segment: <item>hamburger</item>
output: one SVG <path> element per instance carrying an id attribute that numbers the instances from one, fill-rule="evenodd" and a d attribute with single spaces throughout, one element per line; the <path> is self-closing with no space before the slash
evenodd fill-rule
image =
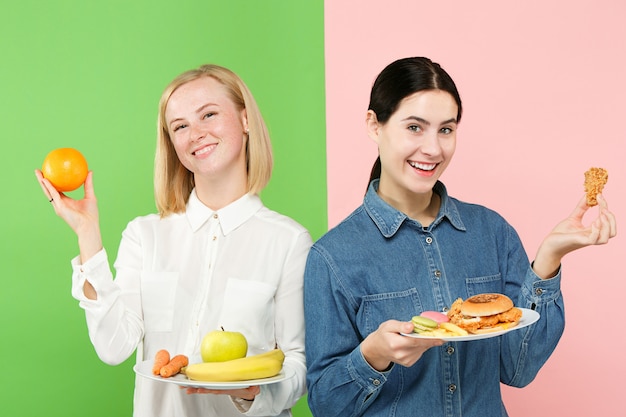
<path id="1" fill-rule="evenodd" d="M 517 325 L 522 316 L 522 312 L 519 308 L 515 307 L 511 299 L 505 295 L 497 293 L 485 293 L 471 296 L 465 300 L 458 298 L 452 305 L 447 314 L 451 322 L 471 333 L 478 334 L 504 330 L 508 329 Z"/>

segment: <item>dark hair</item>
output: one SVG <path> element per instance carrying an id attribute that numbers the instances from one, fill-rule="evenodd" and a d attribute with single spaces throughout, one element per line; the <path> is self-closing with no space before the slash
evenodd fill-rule
<path id="1" fill-rule="evenodd" d="M 398 107 L 403 99 L 417 92 L 425 90 L 440 90 L 445 91 L 452 95 L 457 104 L 458 109 L 456 121 L 460 122 L 462 111 L 461 99 L 455 84 L 449 74 L 438 64 L 425 57 L 411 57 L 397 60 L 386 66 L 377 77 L 372 87 L 369 106 L 368 110 L 372 110 L 376 115 L 378 122 L 386 123 Z M 378 157 L 373 166 L 368 184 L 373 180 L 380 177 L 381 168 L 380 157 Z"/>

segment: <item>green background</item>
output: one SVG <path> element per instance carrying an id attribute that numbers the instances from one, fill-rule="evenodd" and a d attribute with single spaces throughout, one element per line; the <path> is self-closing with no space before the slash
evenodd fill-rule
<path id="1" fill-rule="evenodd" d="M 158 98 L 166 84 L 178 73 L 207 62 L 225 65 L 239 74 L 252 90 L 268 123 L 275 151 L 275 167 L 272 180 L 261 196 L 267 206 L 292 217 L 308 228 L 315 240 L 327 229 L 326 211 L 323 22 L 323 0 L 292 1 L 126 0 L 89 1 L 71 0 L 19 0 L 0 4 L 1 99 L 0 104 L 3 132 L 0 180 L 3 192 L 0 221 L 1 228 L 2 298 L 0 305 L 2 375 L 0 395 L 3 416 L 131 416 L 134 356 L 115 368 L 100 362 L 88 338 L 83 311 L 70 294 L 71 273 L 70 259 L 77 255 L 76 237 L 68 226 L 54 214 L 33 174 L 50 150 L 60 147 L 75 147 L 84 153 L 93 171 L 104 244 L 113 262 L 123 228 L 134 217 L 155 211 L 152 180 Z M 294 409 L 295 416 L 310 416 L 304 397 Z M 82 198 L 82 189 L 69 194 Z"/>

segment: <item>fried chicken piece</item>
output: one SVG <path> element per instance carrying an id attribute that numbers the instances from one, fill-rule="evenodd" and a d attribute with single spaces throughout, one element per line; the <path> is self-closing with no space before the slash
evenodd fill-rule
<path id="1" fill-rule="evenodd" d="M 461 319 L 456 322 L 453 320 L 451 320 L 454 324 L 470 333 L 474 333 L 477 330 L 482 327 L 482 323 L 480 319 Z"/>
<path id="2" fill-rule="evenodd" d="M 447 313 L 448 318 L 453 322 L 458 321 L 463 317 L 461 313 L 461 306 L 463 302 L 462 298 L 457 298 L 453 303 Z"/>
<path id="3" fill-rule="evenodd" d="M 586 196 L 587 205 L 591 207 L 598 204 L 596 198 L 599 193 L 601 193 L 608 180 L 608 173 L 606 169 L 602 168 L 597 168 L 593 167 L 584 173 L 585 178 L 584 185 Z"/>
<path id="4" fill-rule="evenodd" d="M 522 316 L 522 312 L 519 308 L 515 307 L 502 313 L 487 316 L 477 317 L 472 317 L 464 316 L 461 312 L 461 305 L 464 301 L 459 298 L 452 305 L 450 309 L 447 313 L 448 317 L 452 323 L 471 333 L 481 329 L 493 327 L 501 323 L 510 323 L 519 321 Z"/>
<path id="5" fill-rule="evenodd" d="M 514 307 L 509 310 L 505 312 L 501 313 L 497 315 L 498 322 L 504 322 L 502 323 L 512 322 L 516 322 L 520 320 L 522 316 L 522 312 L 519 308 L 515 307 Z"/>
<path id="6" fill-rule="evenodd" d="M 463 299 L 457 298 L 453 303 L 447 313 L 450 322 L 467 331 L 470 332 L 477 330 L 481 325 L 480 319 L 475 318 L 471 318 L 464 316 L 461 312 L 461 306 L 463 303 Z"/>
<path id="7" fill-rule="evenodd" d="M 502 321 L 499 319 L 500 315 L 506 313 L 502 313 L 500 314 L 495 315 L 485 316 L 481 317 L 480 320 L 481 327 L 487 328 L 488 327 L 492 327 L 496 325 Z"/>

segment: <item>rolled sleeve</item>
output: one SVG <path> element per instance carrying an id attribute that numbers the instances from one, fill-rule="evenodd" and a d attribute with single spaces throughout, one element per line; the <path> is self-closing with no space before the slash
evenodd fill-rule
<path id="1" fill-rule="evenodd" d="M 78 257 L 72 259 L 71 264 L 73 269 L 72 280 L 72 296 L 79 301 L 79 306 L 84 310 L 90 339 L 100 359 L 107 364 L 116 365 L 127 359 L 135 350 L 143 334 L 142 320 L 139 314 L 130 311 L 119 301 L 123 290 L 114 282 L 106 251 L 103 249 L 82 265 Z M 84 294 L 83 288 L 86 280 L 93 286 L 98 297 L 94 300 L 88 299 Z"/>
<path id="2" fill-rule="evenodd" d="M 119 288 L 113 284 L 112 275 L 108 262 L 107 252 L 103 249 L 82 265 L 78 256 L 72 259 L 71 262 L 73 272 L 72 277 L 72 296 L 78 301 L 82 309 L 96 309 L 102 305 L 102 301 L 119 292 Z M 90 300 L 84 294 L 83 288 L 87 280 L 94 288 L 98 296 L 98 300 Z"/>

